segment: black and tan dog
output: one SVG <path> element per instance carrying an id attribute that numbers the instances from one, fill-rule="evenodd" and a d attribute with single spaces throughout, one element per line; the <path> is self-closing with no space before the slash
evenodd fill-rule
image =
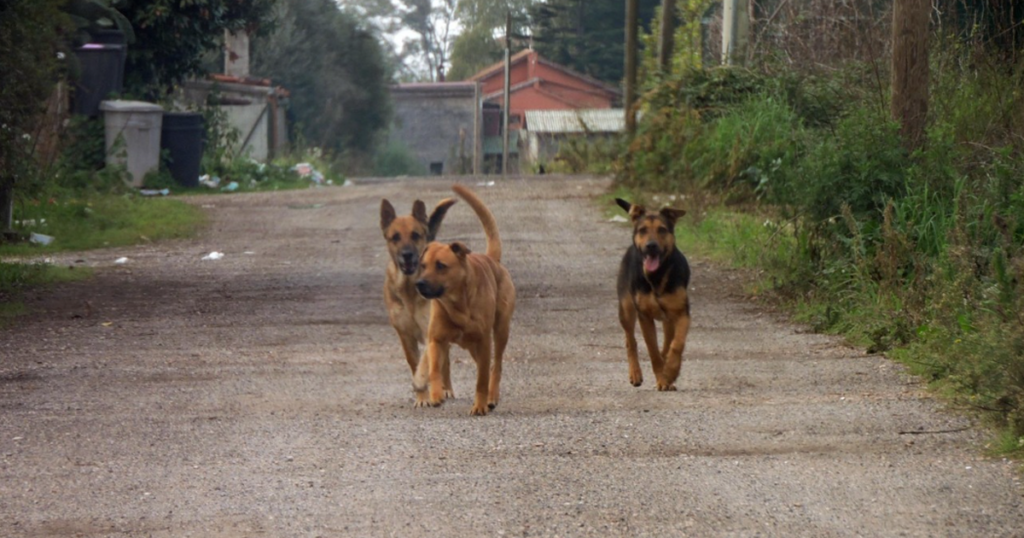
<path id="1" fill-rule="evenodd" d="M 486 237 L 486 254 L 473 253 L 461 242 L 429 244 L 422 257 L 420 278 L 416 286 L 422 296 L 432 300 L 426 352 L 414 378 L 414 389 L 428 393 L 424 403 L 435 407 L 444 402 L 442 368 L 449 363 L 449 352 L 453 343 L 469 351 L 477 366 L 476 392 L 471 415 L 485 415 L 498 404 L 504 351 L 509 337 L 511 319 L 515 305 L 515 291 L 509 272 L 501 264 L 502 246 L 494 216 L 483 202 L 467 188 L 456 184 L 452 189 L 472 207 L 483 227 Z M 417 405 L 425 400 L 418 398 Z"/>
<path id="2" fill-rule="evenodd" d="M 632 244 L 625 253 L 620 265 L 617 286 L 619 305 L 619 318 L 625 334 L 630 384 L 640 386 L 643 380 L 634 333 L 638 318 L 642 334 L 647 347 L 659 391 L 675 390 L 675 382 L 680 372 L 686 340 L 690 324 L 689 300 L 687 291 L 690 278 L 690 269 L 686 259 L 676 246 L 674 228 L 676 221 L 685 214 L 684 210 L 664 208 L 657 213 L 649 214 L 644 207 L 616 198 L 617 204 L 627 211 L 633 224 Z M 656 321 L 662 321 L 664 332 L 664 346 L 659 351 Z"/>
<path id="3" fill-rule="evenodd" d="M 424 343 L 429 319 L 430 303 L 416 291 L 416 283 L 420 276 L 419 272 L 421 257 L 429 242 L 434 240 L 448 209 L 457 201 L 453 198 L 447 198 L 439 203 L 428 218 L 424 202 L 417 200 L 413 203 L 412 213 L 407 216 L 397 216 L 393 205 L 385 198 L 381 203 L 381 228 L 388 248 L 389 256 L 384 287 L 384 299 L 391 324 L 397 332 L 412 374 L 415 374 L 420 358 L 419 346 Z M 446 364 L 444 370 L 445 391 L 448 397 L 452 397 L 449 371 Z M 417 398 L 422 397 L 422 393 L 417 393 Z"/>

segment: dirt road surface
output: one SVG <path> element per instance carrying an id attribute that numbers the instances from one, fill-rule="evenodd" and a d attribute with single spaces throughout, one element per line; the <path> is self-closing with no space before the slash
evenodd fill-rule
<path id="1" fill-rule="evenodd" d="M 414 409 L 407 367 L 381 303 L 385 251 L 379 228 L 379 199 L 387 196 L 405 214 L 417 196 L 432 205 L 450 194 L 448 179 L 414 180 L 305 191 L 191 198 L 212 216 L 212 228 L 198 240 L 62 255 L 58 263 L 96 266 L 97 279 L 35 292 L 27 300 L 34 313 L 0 332 L 0 536 L 226 537 L 801 536 L 1024 536 L 1024 493 L 1017 464 L 981 457 L 984 437 L 922 393 L 922 385 L 895 364 L 784 321 L 745 298 L 735 273 L 693 259 L 693 323 L 678 393 L 657 393 L 645 354 L 645 385 L 631 387 L 615 305 L 614 276 L 630 232 L 607 218 L 594 200 L 608 185 L 600 179 L 536 178 L 475 187 L 497 216 L 519 297 L 498 408 L 488 417 L 469 417 L 475 366 L 463 350 L 453 351 L 455 399 L 436 409 Z M 483 232 L 468 206 L 459 202 L 450 212 L 440 236 L 483 251 Z M 225 253 L 221 260 L 200 260 L 212 250 Z"/>

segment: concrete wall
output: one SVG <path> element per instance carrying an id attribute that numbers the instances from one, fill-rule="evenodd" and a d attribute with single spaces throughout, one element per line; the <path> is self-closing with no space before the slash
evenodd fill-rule
<path id="1" fill-rule="evenodd" d="M 182 100 L 187 104 L 198 106 L 205 103 L 210 92 L 215 90 L 219 92 L 221 101 L 220 105 L 227 114 L 228 122 L 240 132 L 238 146 L 231 150 L 260 162 L 267 162 L 271 156 L 271 131 L 275 109 L 269 104 L 275 90 L 270 86 L 204 81 L 187 81 L 182 86 Z"/>
<path id="2" fill-rule="evenodd" d="M 394 109 L 394 118 L 389 138 L 404 145 L 429 173 L 449 174 L 478 172 L 480 164 L 479 156 L 482 118 L 479 86 L 475 83 L 453 83 L 407 84 L 392 86 L 391 93 Z M 460 152 L 464 162 L 459 162 Z"/>

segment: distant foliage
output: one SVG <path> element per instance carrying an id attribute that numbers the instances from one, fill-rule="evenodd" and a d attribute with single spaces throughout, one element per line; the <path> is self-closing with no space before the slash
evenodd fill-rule
<path id="1" fill-rule="evenodd" d="M 536 4 L 530 9 L 534 46 L 539 53 L 550 60 L 609 83 L 618 83 L 623 77 L 625 10 L 622 0 L 550 0 Z M 644 27 L 649 27 L 660 0 L 638 0 L 638 19 Z"/>
<path id="2" fill-rule="evenodd" d="M 381 130 L 388 125 L 390 110 L 388 94 L 389 73 L 381 47 L 375 36 L 350 15 L 341 11 L 333 0 L 282 0 L 276 13 L 279 26 L 275 32 L 252 40 L 252 69 L 291 91 L 289 112 L 293 134 L 307 145 L 318 147 L 337 156 L 368 155 L 379 141 Z"/>

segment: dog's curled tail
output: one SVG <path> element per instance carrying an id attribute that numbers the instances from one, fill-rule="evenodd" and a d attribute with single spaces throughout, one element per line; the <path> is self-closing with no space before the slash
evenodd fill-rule
<path id="1" fill-rule="evenodd" d="M 473 209 L 481 223 L 485 233 L 487 241 L 486 246 L 486 255 L 496 261 L 501 262 L 502 246 L 501 241 L 499 236 L 497 224 L 492 213 L 482 201 L 470 190 L 462 185 L 456 184 L 452 186 L 452 190 L 468 204 Z"/>

